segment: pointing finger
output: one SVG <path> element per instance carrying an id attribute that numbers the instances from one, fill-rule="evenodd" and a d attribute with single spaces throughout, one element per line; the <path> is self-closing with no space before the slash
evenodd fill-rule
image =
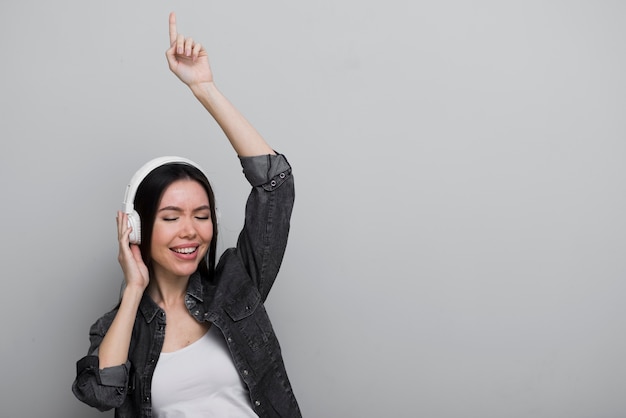
<path id="1" fill-rule="evenodd" d="M 171 12 L 169 16 L 169 31 L 170 45 L 173 45 L 176 41 L 177 37 L 176 16 L 174 12 Z"/>

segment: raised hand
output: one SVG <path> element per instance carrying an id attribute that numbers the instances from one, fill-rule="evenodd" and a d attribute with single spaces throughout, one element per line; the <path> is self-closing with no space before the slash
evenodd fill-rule
<path id="1" fill-rule="evenodd" d="M 203 83 L 209 83 L 213 82 L 213 75 L 209 63 L 208 54 L 202 45 L 196 42 L 191 38 L 186 38 L 177 31 L 176 16 L 173 11 L 169 16 L 169 29 L 170 47 L 166 52 L 166 56 L 170 70 L 184 83 L 191 88 Z"/>
<path id="2" fill-rule="evenodd" d="M 190 88 L 195 96 L 220 126 L 236 152 L 240 156 L 252 156 L 270 154 L 274 154 L 273 150 L 255 129 L 218 89 L 213 81 L 213 76 L 210 66 L 207 52 L 200 44 L 178 33 L 176 23 L 176 15 L 172 12 L 169 17 L 169 25 L 170 47 L 167 51 L 166 55 L 171 71 Z"/>

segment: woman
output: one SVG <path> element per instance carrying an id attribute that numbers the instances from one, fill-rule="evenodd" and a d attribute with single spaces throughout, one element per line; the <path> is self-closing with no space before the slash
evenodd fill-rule
<path id="1" fill-rule="evenodd" d="M 192 162 L 173 159 L 152 167 L 137 186 L 133 204 L 142 225 L 133 227 L 133 215 L 119 211 L 117 218 L 119 261 L 126 281 L 120 304 L 91 326 L 89 355 L 78 361 L 73 390 L 78 399 L 101 410 L 116 408 L 116 417 L 297 417 L 301 414 L 286 374 L 279 345 L 263 305 L 279 269 L 286 245 L 294 194 L 291 168 L 284 156 L 275 153 L 257 132 L 216 88 L 205 49 L 198 43 L 177 33 L 175 13 L 169 17 L 170 48 L 165 52 L 170 69 L 191 91 L 221 127 L 238 155 L 252 189 L 246 205 L 245 223 L 235 248 L 227 249 L 215 265 L 216 224 L 213 194 L 208 179 Z"/>

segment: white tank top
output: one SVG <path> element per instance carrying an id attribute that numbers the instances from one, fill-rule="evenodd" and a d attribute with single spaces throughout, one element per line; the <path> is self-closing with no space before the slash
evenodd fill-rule
<path id="1" fill-rule="evenodd" d="M 194 343 L 177 351 L 169 353 L 161 353 L 154 372 L 151 391 L 153 416 L 157 418 L 171 418 L 194 417 L 236 418 L 257 417 L 251 406 L 248 390 L 236 370 L 226 343 L 219 329 L 212 325 L 207 333 Z"/>

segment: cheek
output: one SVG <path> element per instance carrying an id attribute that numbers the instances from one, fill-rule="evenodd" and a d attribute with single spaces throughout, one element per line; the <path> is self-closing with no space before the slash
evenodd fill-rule
<path id="1" fill-rule="evenodd" d="M 202 231 L 203 239 L 209 244 L 213 237 L 213 225 L 210 223 L 207 227 L 203 228 Z"/>
<path id="2" fill-rule="evenodd" d="M 174 230 L 170 230 L 167 225 L 160 223 L 156 223 L 153 227 L 152 236 L 152 244 L 153 246 L 161 244 L 166 242 L 171 239 L 172 235 L 176 233 Z"/>

